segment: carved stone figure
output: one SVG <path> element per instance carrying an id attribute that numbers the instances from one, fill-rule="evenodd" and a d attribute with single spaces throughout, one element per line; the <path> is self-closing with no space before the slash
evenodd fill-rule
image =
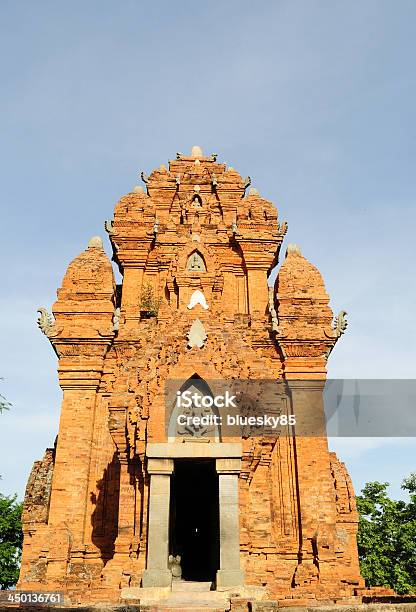
<path id="1" fill-rule="evenodd" d="M 188 260 L 187 267 L 188 271 L 194 272 L 196 271 L 201 272 L 205 272 L 206 270 L 205 264 L 203 259 L 201 255 L 196 251 L 190 255 L 190 256 Z"/>
<path id="2" fill-rule="evenodd" d="M 113 330 L 114 332 L 119 330 L 120 314 L 120 307 L 119 307 L 115 309 L 113 317 Z"/>
<path id="3" fill-rule="evenodd" d="M 181 406 L 178 413 L 174 411 L 172 415 L 174 423 L 174 429 L 175 437 L 184 438 L 215 438 L 218 434 L 218 423 L 215 423 L 215 417 L 217 416 L 212 407 L 202 405 L 202 401 L 195 401 L 196 396 L 202 398 L 207 395 L 206 391 L 199 388 L 198 383 L 191 385 L 187 390 L 192 394 L 192 403 Z M 185 420 L 178 421 L 179 413 Z"/>
<path id="4" fill-rule="evenodd" d="M 177 581 L 181 580 L 182 574 L 181 561 L 181 557 L 180 555 L 172 556 L 174 555 L 169 555 L 168 561 L 168 565 L 170 572 L 171 570 L 172 578 L 173 580 Z"/>
<path id="5" fill-rule="evenodd" d="M 199 195 L 195 195 L 192 202 L 192 207 L 198 209 L 202 208 L 202 201 L 200 196 Z"/>

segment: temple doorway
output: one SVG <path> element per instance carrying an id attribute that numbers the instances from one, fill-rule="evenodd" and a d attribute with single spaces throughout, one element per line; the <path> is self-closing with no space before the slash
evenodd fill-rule
<path id="1" fill-rule="evenodd" d="M 214 459 L 174 459 L 174 471 L 171 478 L 171 498 L 169 536 L 169 554 L 181 555 L 182 579 L 190 581 L 215 581 L 216 573 L 220 566 L 219 499 L 218 477 Z"/>

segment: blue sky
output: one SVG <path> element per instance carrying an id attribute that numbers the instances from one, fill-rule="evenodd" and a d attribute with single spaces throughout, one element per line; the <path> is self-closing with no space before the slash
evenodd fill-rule
<path id="1" fill-rule="evenodd" d="M 328 374 L 333 377 L 415 378 L 415 333 L 414 230 L 416 222 L 415 153 L 416 83 L 414 73 L 416 4 L 412 1 L 366 0 L 354 3 L 322 0 L 194 2 L 77 1 L 63 3 L 2 0 L 0 10 L 1 120 L 0 181 L 2 214 L 0 316 L 1 331 L 0 389 L 14 405 L 11 411 L 0 416 L 0 491 L 22 495 L 31 464 L 53 443 L 58 426 L 61 393 L 57 383 L 55 355 L 36 327 L 36 307 L 52 305 L 68 262 L 85 248 L 90 236 L 103 233 L 103 220 L 111 217 L 116 200 L 138 182 L 138 172 L 150 170 L 196 144 L 252 178 L 253 186 L 276 204 L 281 219 L 289 221 L 288 241 L 300 244 L 303 254 L 322 270 L 335 312 L 345 307 L 349 314 L 349 328 L 331 355 Z M 390 480 L 392 494 L 399 496 L 401 479 L 416 469 L 414 439 L 333 439 L 330 444 L 348 464 L 357 491 L 366 480 Z"/>

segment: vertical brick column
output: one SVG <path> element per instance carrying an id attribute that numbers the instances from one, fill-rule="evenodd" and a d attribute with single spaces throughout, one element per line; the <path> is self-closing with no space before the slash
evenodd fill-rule
<path id="1" fill-rule="evenodd" d="M 118 534 L 114 546 L 114 555 L 105 566 L 103 573 L 107 585 L 111 585 L 118 586 L 123 580 L 127 580 L 131 577 L 133 569 L 130 557 L 134 535 L 135 507 L 135 496 L 134 467 L 129 461 L 127 453 L 119 450 L 118 455 L 120 466 L 120 483 L 119 496 L 118 519 Z"/>
<path id="2" fill-rule="evenodd" d="M 124 394 L 113 394 L 108 406 L 109 411 L 108 424 L 111 436 L 117 449 L 117 454 L 120 466 L 120 482 L 119 497 L 118 520 L 118 535 L 115 545 L 115 556 L 120 553 L 127 555 L 134 535 L 135 511 L 135 502 L 136 486 L 134 474 L 134 465 L 129 459 L 130 451 L 128 439 L 126 432 L 128 413 L 128 400 Z"/>
<path id="3" fill-rule="evenodd" d="M 143 267 L 131 267 L 127 265 L 125 269 L 123 283 L 122 306 L 122 313 L 125 319 L 125 323 L 122 327 L 121 331 L 124 331 L 124 327 L 129 328 L 137 324 L 140 319 L 140 302 L 141 290 L 143 279 Z"/>
<path id="4" fill-rule="evenodd" d="M 150 492 L 148 526 L 148 537 L 147 566 L 142 578 L 142 587 L 170 586 L 172 578 L 168 565 L 169 539 L 170 482 L 170 478 L 173 471 L 173 459 L 149 459 L 147 469 L 150 476 Z"/>
<path id="5" fill-rule="evenodd" d="M 311 542 L 316 539 L 316 535 L 322 530 L 335 525 L 336 511 L 334 503 L 334 491 L 330 468 L 330 460 L 326 435 L 326 428 L 324 412 L 323 397 L 324 380 L 289 380 L 289 385 L 292 403 L 292 409 L 296 419 L 296 457 L 300 506 L 300 520 L 302 536 L 302 548 L 305 553 L 311 553 Z"/>
<path id="6" fill-rule="evenodd" d="M 241 459 L 216 459 L 216 469 L 219 476 L 219 502 L 220 524 L 220 569 L 217 573 L 217 587 L 227 587 L 240 585 L 244 583 L 244 574 L 240 567 L 240 545 L 239 522 L 238 489 L 238 478 L 241 468 Z"/>
<path id="7" fill-rule="evenodd" d="M 97 343 L 96 347 L 84 351 L 81 363 L 75 364 L 72 358 L 61 357 L 59 367 L 59 379 L 63 394 L 60 423 L 52 485 L 49 514 L 50 538 L 47 544 L 48 550 L 47 578 L 51 580 L 66 574 L 67 562 L 79 563 L 83 556 L 85 548 L 85 540 L 84 536 L 86 521 L 91 519 L 85 515 L 88 504 L 88 486 L 97 393 L 97 388 L 102 371 L 102 345 Z M 67 348 L 62 346 L 62 352 Z"/>
<path id="8" fill-rule="evenodd" d="M 266 314 L 268 306 L 268 284 L 267 280 L 269 271 L 276 257 L 276 247 L 279 248 L 280 239 L 276 235 L 267 237 L 269 239 L 262 239 L 252 236 L 239 236 L 238 243 L 243 253 L 245 266 L 247 273 L 248 310 L 250 314 L 259 313 L 261 317 Z"/>
<path id="9" fill-rule="evenodd" d="M 72 548 L 83 547 L 86 516 L 90 464 L 98 384 L 102 374 L 105 342 L 95 342 L 94 345 L 85 344 L 82 348 L 79 344 L 59 346 L 62 353 L 69 352 L 69 356 L 62 355 L 59 364 L 59 380 L 63 393 L 63 397 L 54 471 L 48 524 L 56 526 L 63 523 L 71 532 Z M 77 360 L 71 354 L 75 349 L 79 352 Z"/>

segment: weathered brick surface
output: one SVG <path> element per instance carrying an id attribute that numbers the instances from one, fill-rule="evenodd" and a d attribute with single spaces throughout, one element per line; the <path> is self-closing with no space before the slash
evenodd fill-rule
<path id="1" fill-rule="evenodd" d="M 300 417 L 313 436 L 293 436 L 288 430 L 277 437 L 244 438 L 240 491 L 240 526 L 241 560 L 248 584 L 266 587 L 270 600 L 285 600 L 295 606 L 350 597 L 363 583 L 359 573 L 356 543 L 357 517 L 352 486 L 345 468 L 328 449 L 323 418 L 322 386 L 326 376 L 326 358 L 339 336 L 331 325 L 333 316 L 320 272 L 293 247 L 289 249 L 270 296 L 266 278 L 276 263 L 288 225 L 278 222 L 276 208 L 253 189 L 246 194 L 246 180 L 211 157 L 180 157 L 149 175 L 146 192 L 136 189 L 119 200 L 109 230 L 115 260 L 123 276 L 122 287 L 116 287 L 110 261 L 96 239 L 69 265 L 53 308 L 55 322 L 44 329 L 59 357 L 58 375 L 63 395 L 57 450 L 34 465 L 26 494 L 24 518 L 25 539 L 19 588 L 26 589 L 63 589 L 72 603 L 118 601 L 122 586 L 138 586 L 146 563 L 149 478 L 146 469 L 146 443 L 166 441 L 164 384 L 167 379 L 186 379 L 195 374 L 206 380 L 225 379 L 277 379 L 286 383 L 283 409 Z M 197 316 L 205 327 L 207 338 L 202 348 L 188 348 L 187 335 Z M 160 305 L 157 317 L 146 318 L 141 302 L 142 289 L 150 285 Z M 202 290 L 210 309 L 187 307 L 194 290 Z M 188 261 L 196 250 L 204 262 L 203 270 L 189 270 Z"/>
<path id="2" fill-rule="evenodd" d="M 55 453 L 55 449 L 46 449 L 43 459 L 35 462 L 30 474 L 25 493 L 25 497 L 22 516 L 23 522 L 26 526 L 39 523 L 47 523 L 48 517 L 51 490 Z"/>

